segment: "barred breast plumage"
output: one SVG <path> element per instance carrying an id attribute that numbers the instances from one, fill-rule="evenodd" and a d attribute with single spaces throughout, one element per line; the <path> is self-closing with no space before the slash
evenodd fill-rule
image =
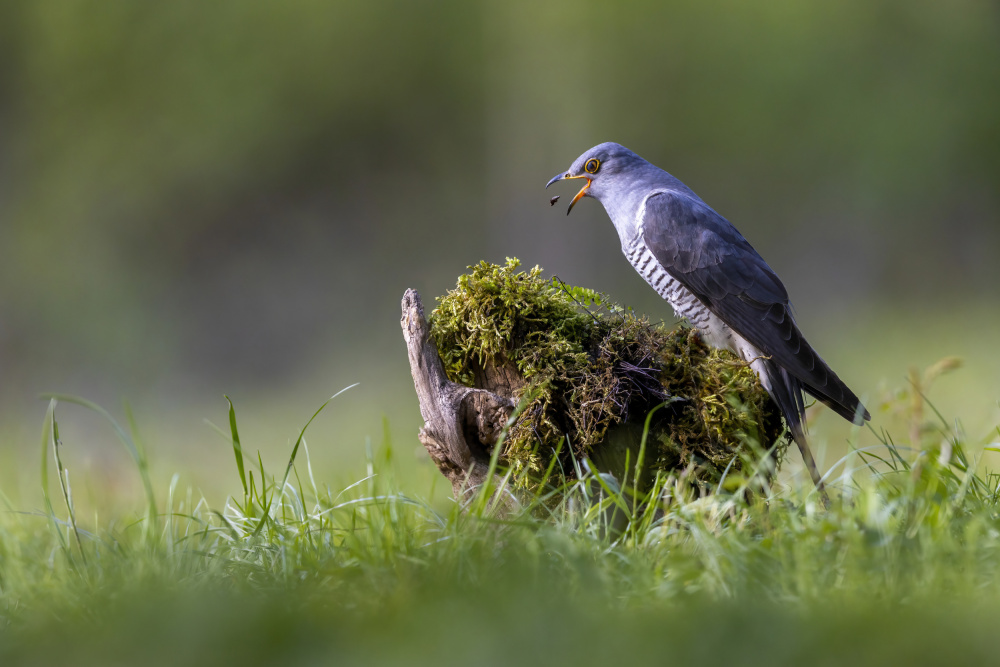
<path id="1" fill-rule="evenodd" d="M 640 238 L 633 247 L 624 251 L 626 257 L 639 274 L 653 289 L 671 305 L 677 317 L 687 319 L 693 327 L 697 329 L 716 347 L 736 350 L 733 346 L 731 329 L 720 320 L 691 292 L 665 270 L 645 244 Z"/>

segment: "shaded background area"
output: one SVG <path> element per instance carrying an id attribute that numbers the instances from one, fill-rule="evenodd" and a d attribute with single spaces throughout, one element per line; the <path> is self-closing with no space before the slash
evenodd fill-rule
<path id="1" fill-rule="evenodd" d="M 73 392 L 110 405 L 129 397 L 165 469 L 195 456 L 209 484 L 213 458 L 231 456 L 200 419 L 225 422 L 223 392 L 235 399 L 252 448 L 280 452 L 318 403 L 343 386 L 358 382 L 315 427 L 312 452 L 328 467 L 359 458 L 366 436 L 382 439 L 382 416 L 401 455 L 419 462 L 418 414 L 397 324 L 403 289 L 416 287 L 428 299 L 447 290 L 467 264 L 513 256 L 670 321 L 670 313 L 620 256 L 614 231 L 596 202 L 584 202 L 569 219 L 549 205 L 543 184 L 585 149 L 604 140 L 617 140 L 679 177 L 737 225 L 785 280 L 807 335 L 856 391 L 875 400 L 884 384 L 899 385 L 908 367 L 957 353 L 973 363 L 939 387 L 943 405 L 982 430 L 995 418 L 1000 386 L 1000 358 L 995 349 L 1000 318 L 1000 5 L 984 0 L 809 3 L 671 2 L 407 2 L 33 3 L 22 0 L 0 4 L 0 409 L 4 490 L 21 488 L 20 459 L 34 461 L 43 391 Z M 93 485 L 114 484 L 119 451 L 98 421 L 73 412 L 76 457 Z M 848 429 L 829 420 L 831 442 L 842 443 Z"/>

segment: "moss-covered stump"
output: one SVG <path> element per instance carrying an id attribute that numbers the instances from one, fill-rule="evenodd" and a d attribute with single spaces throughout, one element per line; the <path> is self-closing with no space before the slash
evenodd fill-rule
<path id="1" fill-rule="evenodd" d="M 682 473 L 693 483 L 712 489 L 723 477 L 737 484 L 749 470 L 768 475 L 777 465 L 758 465 L 765 454 L 776 464 L 786 447 L 782 418 L 749 366 L 730 352 L 708 349 L 690 328 L 655 325 L 595 292 L 542 278 L 540 268 L 518 272 L 519 261 L 509 259 L 504 267 L 483 262 L 459 278 L 457 287 L 441 298 L 430 319 L 428 345 L 435 346 L 453 399 L 464 389 L 489 395 L 493 417 L 460 406 L 455 412 L 480 471 L 499 441 L 499 463 L 513 470 L 518 483 L 530 487 L 552 470 L 556 481 L 574 474 L 576 463 L 588 457 L 601 470 L 620 476 L 627 460 L 634 465 L 646 427 L 645 476 L 648 480 L 657 471 Z M 418 375 L 424 371 L 411 349 L 411 368 L 420 395 Z M 421 440 L 433 426 L 424 405 L 429 399 L 421 395 L 421 409 L 427 422 Z M 503 440 L 498 436 L 510 414 L 514 416 Z M 404 298 L 404 332 L 407 318 Z"/>

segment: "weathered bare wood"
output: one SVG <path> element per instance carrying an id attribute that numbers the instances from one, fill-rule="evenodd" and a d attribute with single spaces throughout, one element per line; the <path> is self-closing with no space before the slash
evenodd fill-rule
<path id="1" fill-rule="evenodd" d="M 486 390 L 469 388 L 452 382 L 447 378 L 435 343 L 431 336 L 419 294 L 412 288 L 403 295 L 401 325 L 408 351 L 411 373 L 425 424 L 419 433 L 419 438 L 439 470 L 451 482 L 456 499 L 462 500 L 486 481 L 491 453 L 514 406 L 510 398 Z"/>

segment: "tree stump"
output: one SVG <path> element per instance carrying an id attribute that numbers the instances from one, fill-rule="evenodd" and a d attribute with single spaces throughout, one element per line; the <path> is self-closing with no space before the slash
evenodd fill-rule
<path id="1" fill-rule="evenodd" d="M 442 301 L 429 324 L 419 294 L 410 288 L 403 295 L 401 325 L 424 425 L 418 437 L 442 475 L 451 482 L 456 499 L 465 500 L 486 481 L 495 447 L 506 432 L 500 464 L 515 471 L 524 486 L 556 462 L 564 482 L 585 459 L 620 481 L 627 475 L 638 490 L 648 487 L 657 472 L 685 474 L 691 483 L 713 489 L 729 476 L 773 474 L 784 448 L 782 419 L 749 367 L 731 354 L 707 349 L 692 331 L 653 325 L 592 292 L 540 278 L 540 269 L 516 273 L 517 260 L 508 260 L 506 267 L 480 263 Z M 645 439 L 643 468 L 635 466 Z M 592 302 L 601 303 L 601 313 L 587 307 Z M 512 496 L 504 503 L 517 504 Z"/>

